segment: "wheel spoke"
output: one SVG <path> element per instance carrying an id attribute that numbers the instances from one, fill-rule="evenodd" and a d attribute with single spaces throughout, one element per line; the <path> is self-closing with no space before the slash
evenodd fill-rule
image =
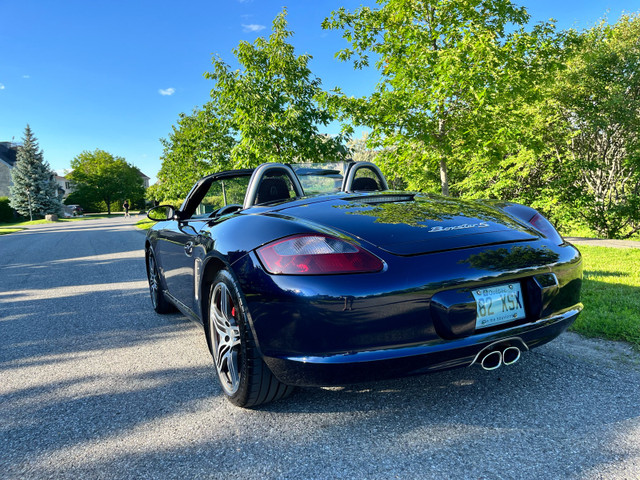
<path id="1" fill-rule="evenodd" d="M 228 297 L 229 295 L 227 287 L 223 284 L 220 284 L 221 288 L 220 289 L 220 311 L 226 320 L 230 315 L 229 308 L 229 301 Z"/>
<path id="2" fill-rule="evenodd" d="M 230 347 L 232 348 L 237 346 L 240 345 L 241 341 L 240 336 L 240 331 L 238 326 L 231 326 L 230 329 Z"/>
<path id="3" fill-rule="evenodd" d="M 219 361 L 218 363 L 222 364 L 222 360 L 225 356 L 231 349 L 230 345 L 226 342 L 222 341 L 219 341 L 216 350 L 216 357 Z"/>
<path id="4" fill-rule="evenodd" d="M 239 373 L 237 367 L 237 352 L 233 350 L 229 352 L 227 358 L 228 372 L 229 378 L 231 385 L 234 389 L 238 387 L 239 381 Z"/>
<path id="5" fill-rule="evenodd" d="M 216 332 L 220 337 L 224 338 L 230 326 L 229 322 L 225 316 L 219 312 L 217 308 L 212 311 L 214 318 L 214 325 Z"/>
<path id="6" fill-rule="evenodd" d="M 223 348 L 224 349 L 218 349 L 217 352 L 216 366 L 217 370 L 220 375 L 224 375 L 227 368 L 227 359 L 229 351 Z"/>
<path id="7" fill-rule="evenodd" d="M 152 253 L 148 256 L 149 278 L 149 284 L 151 297 L 154 308 L 157 306 L 158 300 L 158 278 L 156 268 L 155 260 Z"/>

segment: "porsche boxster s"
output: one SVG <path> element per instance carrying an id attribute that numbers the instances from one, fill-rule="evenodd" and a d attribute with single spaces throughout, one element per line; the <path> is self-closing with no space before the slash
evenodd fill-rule
<path id="1" fill-rule="evenodd" d="M 180 207 L 165 205 L 151 209 L 147 215 L 158 222 L 149 230 L 145 241 L 146 263 L 153 309 L 160 314 L 175 309 L 202 325 L 222 390 L 233 404 L 249 408 L 284 397 L 296 386 L 342 385 L 474 365 L 490 370 L 519 361 L 522 353 L 550 341 L 570 326 L 581 310 L 582 261 L 578 250 L 566 242 L 537 210 L 518 204 L 496 201 L 469 201 L 432 195 L 390 190 L 378 168 L 369 162 L 348 163 L 344 169 L 293 168 L 286 164 L 268 163 L 254 169 L 224 171 L 198 180 Z"/>

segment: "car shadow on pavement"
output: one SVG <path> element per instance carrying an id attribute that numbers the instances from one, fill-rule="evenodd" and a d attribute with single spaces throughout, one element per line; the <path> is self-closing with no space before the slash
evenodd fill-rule
<path id="1" fill-rule="evenodd" d="M 109 477 L 218 478 L 497 478 L 588 478 L 589 473 L 632 460 L 637 453 L 625 443 L 625 435 L 637 435 L 640 413 L 637 408 L 638 366 L 620 367 L 614 372 L 574 355 L 572 348 L 560 341 L 525 354 L 518 364 L 489 373 L 477 368 L 451 370 L 424 376 L 339 388 L 303 388 L 287 399 L 251 411 L 229 405 L 215 384 L 211 365 L 200 362 L 188 368 L 154 368 L 144 373 L 133 373 L 125 379 L 114 378 L 107 390 L 83 393 L 82 383 L 95 384 L 96 378 L 80 377 L 73 382 L 48 385 L 40 391 L 25 392 L 22 398 L 0 397 L 0 401 L 17 404 L 12 413 L 18 417 L 3 434 L 5 445 L 27 447 L 19 456 L 4 459 L 14 469 L 18 460 L 40 475 L 55 474 L 65 477 L 96 477 L 107 471 Z M 27 414 L 19 412 L 27 398 L 38 400 L 27 407 Z M 209 356 L 204 347 L 193 353 L 200 359 Z M 61 460 L 70 455 L 83 461 L 69 464 Z M 55 398 L 55 390 L 65 391 L 64 398 Z"/>

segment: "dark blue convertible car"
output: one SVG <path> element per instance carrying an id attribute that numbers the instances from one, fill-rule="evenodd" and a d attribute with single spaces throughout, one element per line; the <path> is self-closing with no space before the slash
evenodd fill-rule
<path id="1" fill-rule="evenodd" d="M 578 250 L 564 241 L 551 224 L 534 209 L 513 203 L 494 201 L 468 201 L 439 196 L 389 190 L 380 170 L 371 163 L 355 162 L 342 169 L 294 168 L 273 162 L 256 168 L 221 172 L 198 180 L 180 208 L 161 206 L 149 210 L 149 218 L 159 221 L 148 232 L 145 244 L 148 277 L 153 308 L 160 314 L 176 308 L 203 326 L 223 393 L 237 406 L 252 407 L 287 396 L 295 386 L 341 385 L 474 365 L 490 370 L 519 361 L 521 353 L 554 339 L 570 325 L 581 310 L 582 261 Z"/>

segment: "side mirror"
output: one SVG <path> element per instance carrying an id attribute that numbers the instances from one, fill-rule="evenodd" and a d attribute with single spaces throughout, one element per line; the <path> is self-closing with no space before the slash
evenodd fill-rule
<path id="1" fill-rule="evenodd" d="M 175 207 L 168 205 L 161 205 L 152 208 L 147 211 L 147 216 L 150 220 L 155 221 L 162 221 L 173 220 L 175 216 L 176 212 Z"/>

